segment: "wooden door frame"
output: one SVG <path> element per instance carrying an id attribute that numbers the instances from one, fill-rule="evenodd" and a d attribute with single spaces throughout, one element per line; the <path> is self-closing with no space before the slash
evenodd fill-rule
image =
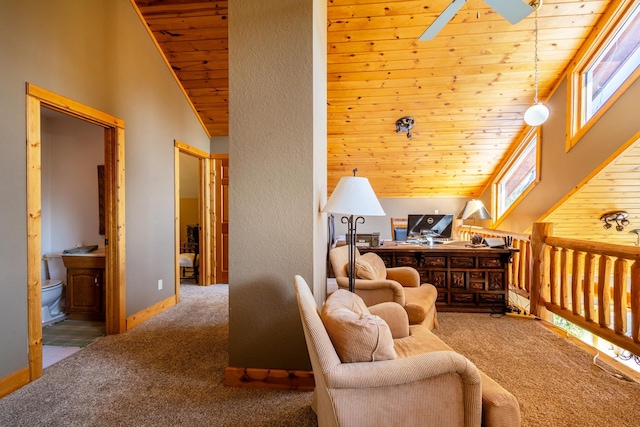
<path id="1" fill-rule="evenodd" d="M 208 160 L 209 154 L 203 151 L 175 139 L 174 144 L 174 167 L 175 171 L 174 175 L 175 203 L 174 207 L 175 215 L 175 284 L 176 302 L 180 302 L 180 270 L 179 265 L 180 243 L 180 164 L 179 158 L 181 152 L 194 157 L 198 159 L 198 202 L 199 234 L 199 267 L 199 285 L 209 285 L 212 283 L 211 276 L 211 265 L 210 261 L 211 253 L 211 247 L 209 243 L 211 232 L 211 223 L 208 213 L 211 207 L 210 200 L 211 184 L 209 183 L 210 167 Z"/>
<path id="2" fill-rule="evenodd" d="M 104 128 L 105 174 L 105 292 L 105 325 L 107 334 L 117 334 L 126 331 L 125 210 L 124 141 L 124 121 L 60 95 L 27 82 L 26 87 L 26 116 L 27 132 L 26 136 L 27 172 L 27 285 L 29 368 L 30 382 L 42 376 L 42 325 L 41 302 L 42 298 L 41 237 L 41 107 L 45 107 L 80 119 Z"/>
<path id="3" fill-rule="evenodd" d="M 218 230 L 218 219 L 225 213 L 219 212 L 219 208 L 222 204 L 222 199 L 223 195 L 221 189 L 221 182 L 222 178 L 220 172 L 220 164 L 221 160 L 229 160 L 228 153 L 210 154 L 211 164 L 211 169 L 212 175 L 210 181 L 213 189 L 212 194 L 213 198 L 211 204 L 213 208 L 210 214 L 211 222 L 214 226 L 214 230 L 211 237 L 212 257 L 213 273 L 213 283 L 219 283 L 222 278 L 218 277 L 219 268 L 222 263 L 221 259 L 225 254 L 220 254 L 222 243 L 220 237 L 221 230 Z M 227 277 L 224 283 L 228 283 L 228 277 Z"/>

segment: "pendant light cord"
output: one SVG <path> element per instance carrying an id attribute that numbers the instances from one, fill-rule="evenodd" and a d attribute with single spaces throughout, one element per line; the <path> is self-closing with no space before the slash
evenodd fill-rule
<path id="1" fill-rule="evenodd" d="M 536 6 L 535 11 L 535 21 L 534 19 L 535 25 L 534 34 L 535 38 L 534 42 L 535 56 L 534 60 L 535 64 L 535 89 L 534 104 L 538 102 L 538 81 L 539 83 L 538 74 L 538 9 Z"/>

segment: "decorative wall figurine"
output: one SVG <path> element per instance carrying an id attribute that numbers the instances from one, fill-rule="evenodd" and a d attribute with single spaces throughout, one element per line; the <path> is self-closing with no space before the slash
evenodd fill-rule
<path id="1" fill-rule="evenodd" d="M 396 133 L 407 132 L 407 138 L 411 138 L 412 137 L 412 133 L 411 131 L 415 123 L 415 121 L 412 117 L 408 116 L 406 116 L 401 118 L 396 121 Z"/>

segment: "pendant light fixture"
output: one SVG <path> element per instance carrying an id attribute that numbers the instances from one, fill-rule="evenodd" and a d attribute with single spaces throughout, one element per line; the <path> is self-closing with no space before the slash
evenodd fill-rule
<path id="1" fill-rule="evenodd" d="M 534 59 L 535 63 L 535 90 L 534 103 L 528 108 L 524 114 L 524 120 L 527 125 L 532 126 L 538 126 L 543 124 L 548 118 L 550 113 L 548 107 L 541 102 L 538 101 L 538 85 L 539 81 L 538 74 L 538 9 L 542 4 L 542 0 L 533 0 L 529 5 L 535 9 L 535 27 L 534 31 L 535 39 L 535 55 Z"/>

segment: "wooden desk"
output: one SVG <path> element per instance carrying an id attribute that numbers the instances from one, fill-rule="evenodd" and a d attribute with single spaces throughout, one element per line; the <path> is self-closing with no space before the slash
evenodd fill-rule
<path id="1" fill-rule="evenodd" d="M 464 246 L 466 242 L 453 242 L 433 245 L 432 247 L 415 244 L 406 244 L 386 241 L 382 246 L 371 248 L 358 247 L 359 253 L 374 252 L 384 260 L 386 267 L 411 266 L 418 270 L 422 283 L 431 283 L 438 289 L 437 310 L 442 311 L 477 312 L 503 312 L 508 303 L 508 289 L 507 266 L 513 253 L 514 249 L 498 249 L 485 247 L 473 248 Z"/>

